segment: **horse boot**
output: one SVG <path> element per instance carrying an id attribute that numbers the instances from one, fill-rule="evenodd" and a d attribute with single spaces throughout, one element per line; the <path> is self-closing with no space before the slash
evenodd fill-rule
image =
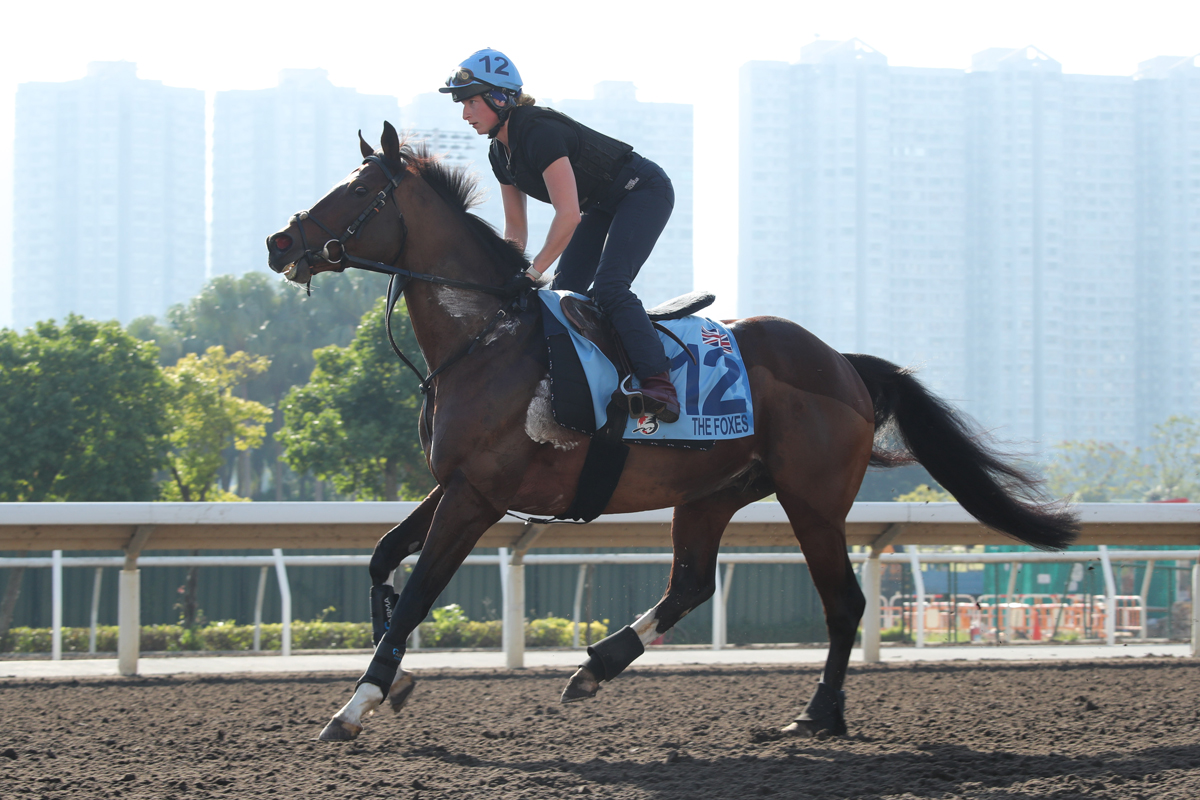
<path id="1" fill-rule="evenodd" d="M 669 373 L 665 372 L 645 378 L 640 381 L 640 391 L 645 412 L 654 415 L 664 423 L 673 423 L 679 419 L 680 407 L 676 391 L 669 377 Z"/>

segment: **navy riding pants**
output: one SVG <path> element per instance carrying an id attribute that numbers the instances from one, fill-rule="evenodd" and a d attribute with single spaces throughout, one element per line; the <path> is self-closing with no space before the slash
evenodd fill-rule
<path id="1" fill-rule="evenodd" d="M 584 214 L 560 260 L 552 288 L 584 293 L 594 284 L 593 297 L 612 322 L 626 350 L 638 380 L 669 371 L 670 362 L 640 300 L 630 287 L 653 249 L 673 210 L 674 192 L 670 179 L 662 169 L 652 161 L 636 155 L 614 182 L 612 193 Z"/>

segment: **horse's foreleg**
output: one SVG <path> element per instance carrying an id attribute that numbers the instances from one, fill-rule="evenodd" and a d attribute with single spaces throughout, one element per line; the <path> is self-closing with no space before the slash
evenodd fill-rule
<path id="1" fill-rule="evenodd" d="M 645 646 L 659 637 L 714 593 L 718 550 L 722 534 L 735 511 L 756 498 L 732 490 L 675 508 L 672 525 L 673 561 L 668 587 L 662 599 L 633 623 L 588 648 L 589 659 L 574 673 L 561 697 L 563 703 L 594 697 L 602 682 L 612 680 L 644 651 Z"/>
<path id="2" fill-rule="evenodd" d="M 406 557 L 421 549 L 429 531 L 434 514 L 443 495 L 442 487 L 438 485 L 406 519 L 382 537 L 375 547 L 369 566 L 372 583 L 370 594 L 370 606 L 372 622 L 373 645 L 377 646 L 389 626 L 393 612 L 398 600 L 398 595 L 388 579 Z"/>
<path id="3" fill-rule="evenodd" d="M 847 555 L 844 524 L 836 525 L 817 517 L 807 505 L 780 491 L 778 497 L 789 518 L 806 559 L 810 575 L 821 597 L 825 613 L 830 645 L 822 678 L 804 711 L 782 730 L 786 732 L 812 735 L 824 731 L 834 735 L 844 735 L 847 731 L 844 715 L 844 693 L 842 689 L 852 649 L 866 603 Z"/>
<path id="4" fill-rule="evenodd" d="M 439 484 L 404 521 L 386 533 L 377 543 L 373 552 L 369 567 L 373 585 L 382 585 L 405 558 L 421 549 L 431 526 L 434 514 L 443 495 L 443 489 Z"/>
<path id="5" fill-rule="evenodd" d="M 402 705 L 412 687 L 411 675 L 400 670 L 408 636 L 427 615 L 438 597 L 485 530 L 502 516 L 459 472 L 444 485 L 445 502 L 435 502 L 431 521 L 418 562 L 400 594 L 389 625 L 380 640 L 368 669 L 359 680 L 353 697 L 333 718 L 319 736 L 323 741 L 343 741 L 355 738 L 362 730 L 363 721 L 383 702 L 386 692 L 395 709 Z"/>

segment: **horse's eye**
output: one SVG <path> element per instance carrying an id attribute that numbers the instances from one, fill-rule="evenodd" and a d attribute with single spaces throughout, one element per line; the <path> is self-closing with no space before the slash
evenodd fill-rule
<path id="1" fill-rule="evenodd" d="M 354 191 L 357 196 L 364 196 L 368 193 L 368 189 L 364 186 L 359 186 L 354 189 Z"/>

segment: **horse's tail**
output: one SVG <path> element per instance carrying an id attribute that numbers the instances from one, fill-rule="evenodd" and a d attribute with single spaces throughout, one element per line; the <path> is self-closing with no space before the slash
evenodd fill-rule
<path id="1" fill-rule="evenodd" d="M 971 514 L 982 523 L 1040 549 L 1065 549 L 1076 537 L 1080 529 L 1077 516 L 1062 504 L 1048 500 L 1038 490 L 1039 480 L 1013 464 L 988 445 L 985 434 L 975 429 L 965 416 L 927 390 L 909 370 L 870 355 L 843 354 L 864 381 L 873 401 L 876 426 L 876 445 L 871 458 L 872 466 L 890 466 L 917 461 Z M 900 451 L 886 449 L 882 440 L 893 423 L 905 448 Z"/>

